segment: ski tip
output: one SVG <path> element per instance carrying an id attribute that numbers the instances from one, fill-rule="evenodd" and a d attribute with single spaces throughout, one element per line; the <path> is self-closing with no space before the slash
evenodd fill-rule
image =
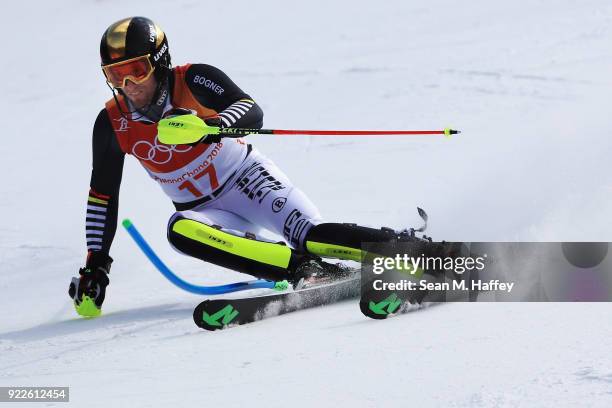
<path id="1" fill-rule="evenodd" d="M 193 315 L 193 319 L 196 325 L 201 328 L 210 331 L 222 330 L 228 327 L 240 313 L 235 309 L 231 303 L 224 304 L 218 309 L 213 312 L 206 310 L 212 307 L 216 303 L 208 299 L 199 304 L 194 310 Z M 225 303 L 222 300 L 221 303 Z"/>
<path id="2" fill-rule="evenodd" d="M 122 222 L 122 224 L 126 229 L 131 227 L 133 225 L 131 221 L 132 220 L 125 218 Z"/>
<path id="3" fill-rule="evenodd" d="M 426 222 L 428 221 L 428 215 L 425 210 L 420 207 L 417 206 L 417 211 L 420 217 Z"/>

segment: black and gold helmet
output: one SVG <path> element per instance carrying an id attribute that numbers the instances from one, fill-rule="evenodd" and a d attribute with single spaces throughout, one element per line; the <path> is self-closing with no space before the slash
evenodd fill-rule
<path id="1" fill-rule="evenodd" d="M 163 83 L 167 78 L 171 69 L 171 60 L 169 52 L 167 37 L 160 27 L 151 20 L 144 17 L 130 17 L 118 21 L 109 26 L 103 34 L 100 45 L 100 51 L 102 66 L 113 64 L 148 54 L 151 65 L 154 69 L 154 75 L 159 83 Z"/>

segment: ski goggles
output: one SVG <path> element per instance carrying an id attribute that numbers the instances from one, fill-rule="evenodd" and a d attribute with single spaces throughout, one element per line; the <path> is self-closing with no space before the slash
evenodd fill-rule
<path id="1" fill-rule="evenodd" d="M 128 80 L 136 84 L 140 84 L 149 79 L 154 70 L 154 69 L 149 58 L 149 54 L 145 55 L 123 61 L 101 66 L 108 82 L 115 88 L 122 88 L 126 86 Z"/>

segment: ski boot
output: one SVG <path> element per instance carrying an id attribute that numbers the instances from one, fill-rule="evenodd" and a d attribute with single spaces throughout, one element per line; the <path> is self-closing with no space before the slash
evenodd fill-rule
<path id="1" fill-rule="evenodd" d="M 295 269 L 288 280 L 292 285 L 294 290 L 298 290 L 342 280 L 349 279 L 358 273 L 357 269 L 351 268 L 340 263 L 333 264 L 324 261 L 320 258 L 309 254 Z"/>

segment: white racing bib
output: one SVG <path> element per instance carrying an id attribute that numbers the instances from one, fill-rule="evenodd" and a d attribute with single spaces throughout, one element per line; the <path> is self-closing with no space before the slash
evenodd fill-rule
<path id="1" fill-rule="evenodd" d="M 152 178 L 159 184 L 166 195 L 170 197 L 172 201 L 179 203 L 190 202 L 211 194 L 225 183 L 234 173 L 246 158 L 247 152 L 247 146 L 243 140 L 225 138 L 219 143 L 212 144 L 200 154 L 191 159 L 185 164 L 169 172 L 162 172 L 154 170 L 149 166 L 143 166 Z M 157 151 L 153 152 L 155 146 L 142 146 L 138 144 L 147 142 L 137 142 L 133 147 L 132 154 L 142 161 L 153 162 L 167 168 L 166 164 L 181 162 L 181 156 L 192 156 L 191 146 L 169 145 L 158 145 Z"/>

